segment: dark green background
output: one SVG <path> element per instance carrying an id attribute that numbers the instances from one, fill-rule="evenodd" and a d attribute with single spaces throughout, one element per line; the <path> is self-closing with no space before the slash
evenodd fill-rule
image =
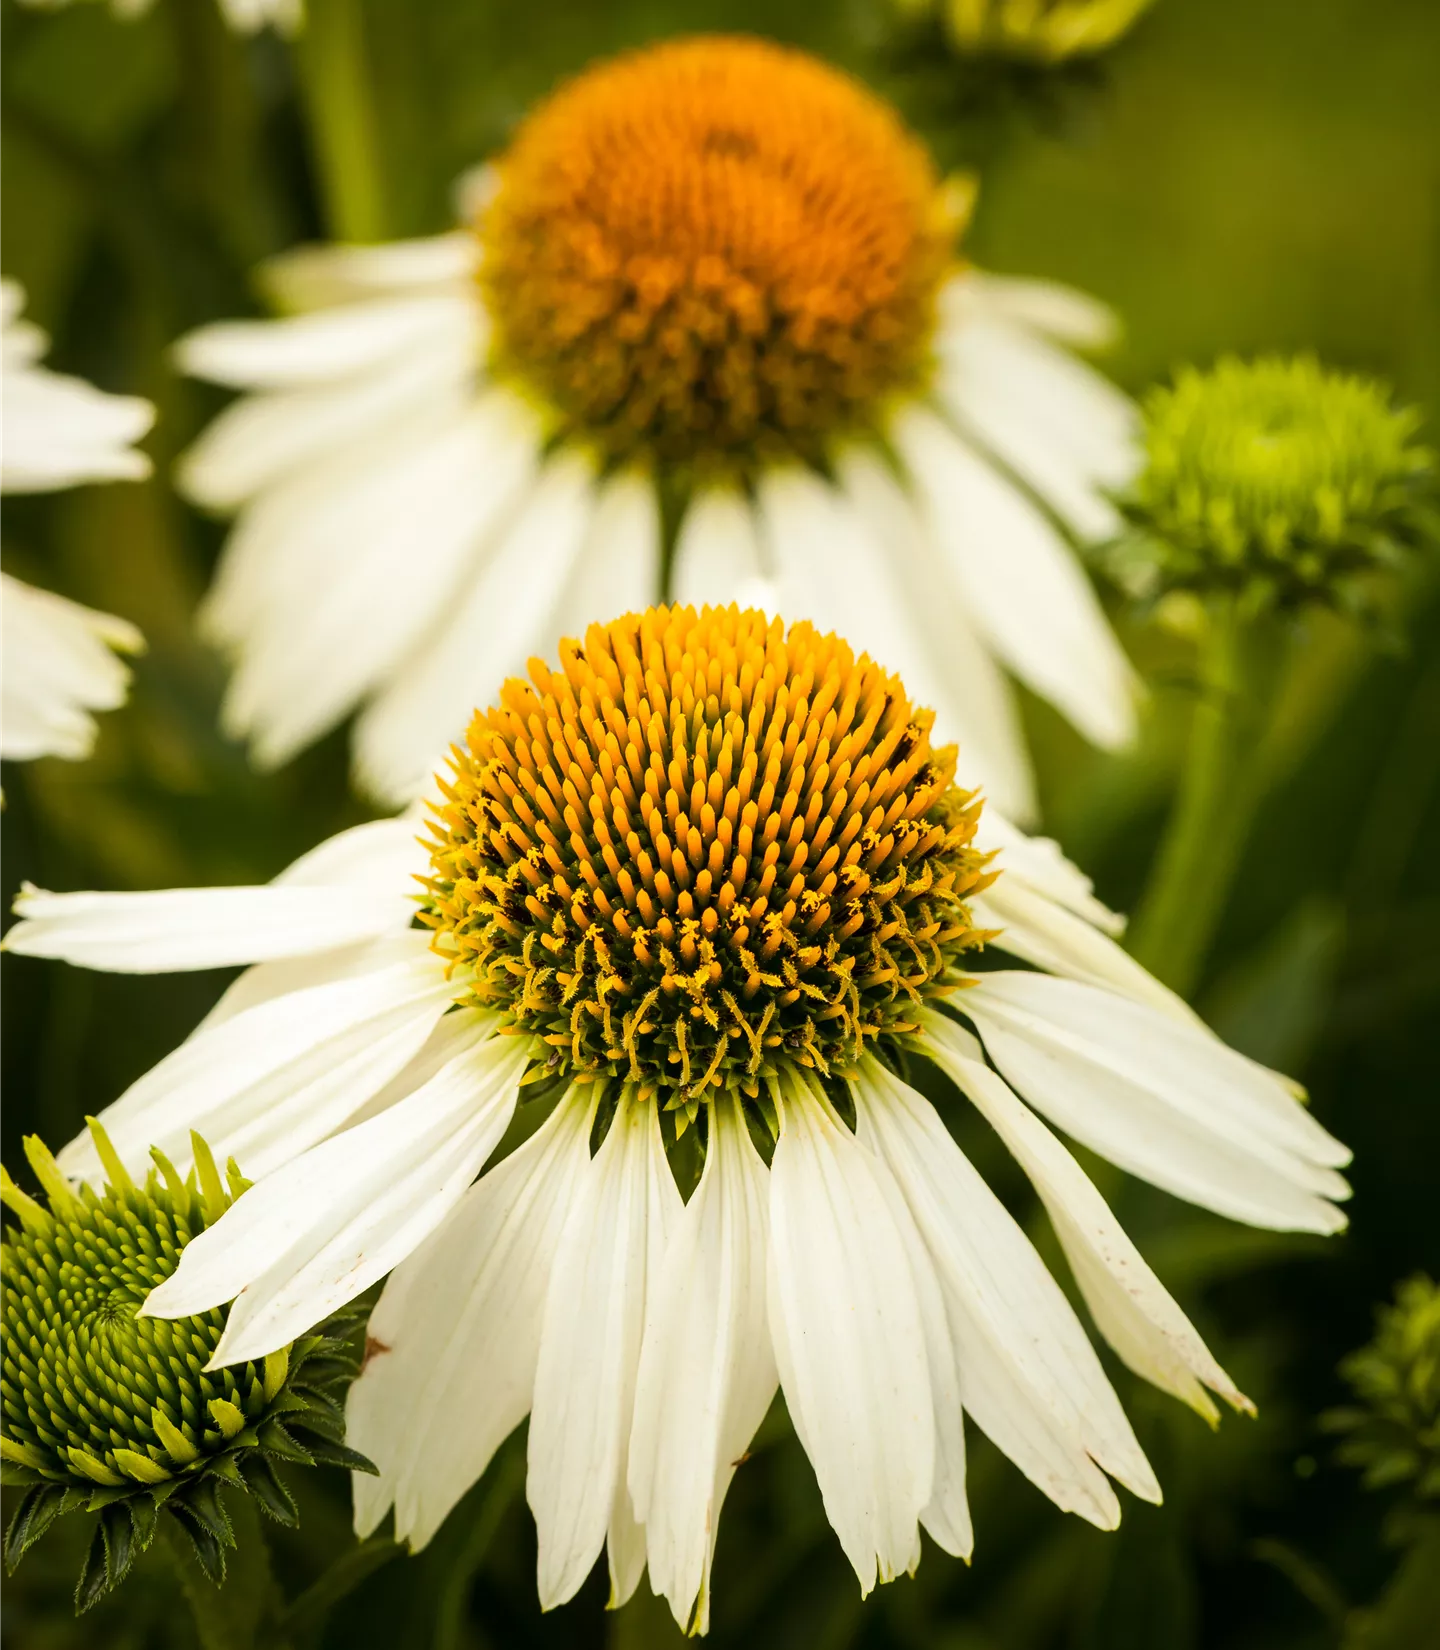
<path id="1" fill-rule="evenodd" d="M 1330 1244 L 1236 1229 L 1109 1173 L 1102 1180 L 1130 1228 L 1262 1413 L 1211 1434 L 1187 1411 L 1116 1373 L 1168 1495 L 1162 1511 L 1127 1502 L 1122 1532 L 1107 1538 L 1058 1513 L 978 1439 L 970 1482 L 979 1539 L 970 1570 L 929 1547 L 919 1573 L 862 1603 L 783 1416 L 772 1416 L 727 1505 L 717 1567 L 714 1642 L 752 1646 L 912 1646 L 919 1650 L 1290 1650 L 1343 1644 L 1426 1650 L 1424 1619 L 1370 1638 L 1344 1610 L 1376 1599 L 1397 1563 L 1380 1530 L 1384 1505 L 1333 1464 L 1314 1417 L 1344 1395 L 1333 1369 L 1399 1276 L 1440 1262 L 1440 609 L 1424 576 L 1407 591 L 1409 648 L 1389 653 L 1316 621 L 1313 682 L 1293 715 L 1292 753 L 1253 838 L 1200 999 L 1233 1041 L 1308 1081 L 1320 1119 L 1356 1147 L 1354 1230 Z M 211 0 L 160 0 L 144 22 L 125 26 L 94 4 L 40 16 L 6 2 L 3 77 L 4 270 L 28 285 L 33 316 L 55 333 L 54 364 L 158 402 L 154 482 L 5 501 L 5 561 L 13 572 L 140 622 L 150 640 L 129 707 L 108 717 L 93 761 L 7 767 L 3 825 L 5 902 L 25 877 L 50 887 L 123 887 L 265 879 L 322 835 L 356 819 L 339 735 L 279 774 L 258 779 L 214 730 L 221 673 L 188 628 L 222 535 L 167 491 L 164 471 L 220 400 L 169 372 L 165 346 L 191 324 L 255 308 L 248 266 L 327 225 L 294 58 L 273 36 L 245 45 L 225 35 Z M 992 150 L 970 248 L 988 268 L 1073 280 L 1117 306 L 1128 330 L 1111 368 L 1129 388 L 1217 352 L 1314 347 L 1335 363 L 1382 373 L 1432 413 L 1440 404 L 1440 5 L 1428 0 L 1162 0 L 1096 78 L 1066 91 L 1041 123 L 1011 122 Z M 372 0 L 362 8 L 373 65 L 384 228 L 393 235 L 445 228 L 450 179 L 499 145 L 532 98 L 593 54 L 685 29 L 750 27 L 811 45 L 894 87 L 926 121 L 940 121 L 934 69 L 901 75 L 883 48 L 882 3 L 683 4 L 681 0 Z M 606 1618 L 598 1574 L 575 1603 L 544 1619 L 534 1604 L 533 1543 L 514 1442 L 424 1555 L 386 1565 L 332 1616 L 325 1645 L 445 1647 L 672 1643 L 666 1610 L 647 1600 Z M 4 964 L 4 1159 L 30 1129 L 58 1144 L 184 1035 L 225 983 L 217 976 L 126 980 L 8 957 Z M 1089 753 L 1044 707 L 1029 703 L 1050 827 L 1121 908 L 1139 895 L 1166 807 L 1191 696 L 1183 647 L 1135 628 L 1125 634 L 1154 687 L 1145 744 L 1123 760 Z M 5 1640 L 21 1648 L 187 1645 L 190 1629 L 158 1561 L 79 1627 L 67 1615 L 75 1553 L 54 1536 L 7 1587 Z M 308 1484 L 302 1532 L 276 1543 L 276 1569 L 295 1590 L 347 1546 L 344 1484 Z M 955 1106 L 951 1123 L 1004 1195 L 1031 1216 L 1017 1173 Z"/>

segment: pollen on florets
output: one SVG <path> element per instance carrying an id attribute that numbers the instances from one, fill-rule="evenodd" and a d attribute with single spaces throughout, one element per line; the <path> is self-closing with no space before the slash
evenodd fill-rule
<path id="1" fill-rule="evenodd" d="M 888 399 L 927 378 L 937 291 L 951 264 L 956 217 L 924 151 L 891 110 L 851 78 L 801 53 L 754 39 L 706 36 L 620 56 L 569 81 L 528 117 L 497 167 L 498 186 L 481 219 L 482 282 L 492 323 L 491 370 L 544 404 L 560 434 L 583 440 L 614 459 L 648 459 L 707 471 L 744 470 L 767 458 L 820 458 L 832 437 L 875 427 Z"/>
<path id="2" fill-rule="evenodd" d="M 1175 590 L 1246 594 L 1254 604 L 1290 607 L 1339 601 L 1353 580 L 1399 561 L 1405 551 L 1435 530 L 1426 499 L 1436 483 L 1433 456 L 1414 439 L 1420 418 L 1413 409 L 1396 409 L 1386 388 L 1375 381 L 1326 369 L 1310 356 L 1296 359 L 1224 360 L 1207 372 L 1184 368 L 1172 386 L 1154 390 L 1145 406 L 1145 466 L 1123 506 L 1132 529 L 1113 558 L 1118 575 L 1137 595 L 1152 596 Z"/>
<path id="3" fill-rule="evenodd" d="M 470 998 L 548 1045 L 553 1069 L 572 1078 L 615 1078 L 689 1108 L 730 1085 L 749 1093 L 788 1065 L 828 1074 L 847 1071 L 880 1036 L 912 1031 L 920 1003 L 963 982 L 962 957 L 986 937 L 973 926 L 965 900 L 991 880 L 984 855 L 973 846 L 980 800 L 953 785 L 954 749 L 931 746 L 932 713 L 911 705 L 899 680 L 833 636 L 735 609 L 658 608 L 590 628 L 582 643 L 562 642 L 558 671 L 532 660 L 529 680 L 506 683 L 499 706 L 476 715 L 433 820 L 433 874 L 421 917 L 436 930 L 436 947 L 467 980 Z"/>

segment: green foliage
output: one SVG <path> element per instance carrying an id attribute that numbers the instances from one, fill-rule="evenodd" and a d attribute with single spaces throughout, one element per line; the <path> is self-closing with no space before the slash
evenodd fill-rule
<path id="1" fill-rule="evenodd" d="M 277 1462 L 327 1463 L 374 1471 L 367 1460 L 344 1445 L 340 1394 L 359 1367 L 350 1333 L 359 1320 L 347 1314 L 257 1363 L 207 1368 L 225 1327 L 224 1309 L 174 1321 L 141 1315 L 148 1294 L 176 1270 L 185 1245 L 222 1215 L 247 1185 L 232 1160 L 224 1184 L 203 1140 L 194 1135 L 196 1169 L 184 1180 L 162 1152 L 141 1186 L 128 1175 L 100 1126 L 92 1120 L 91 1130 L 110 1179 L 103 1188 L 71 1187 L 37 1137 L 25 1140 L 26 1154 L 47 1198 L 43 1203 L 26 1194 L 1 1169 L 0 1194 L 18 1221 L 0 1248 L 4 1284 L 3 1427 L 0 1439 L 6 1483 L 23 1488 L 4 1538 L 4 1558 L 11 1571 L 59 1517 L 79 1510 L 98 1515 L 75 1592 L 76 1611 L 83 1614 L 120 1583 L 155 1538 L 163 1513 L 170 1534 L 182 1533 L 203 1576 L 218 1586 L 237 1538 L 220 1492 L 224 1485 L 244 1491 L 272 1520 L 294 1524 L 296 1502 L 275 1469 Z"/>
<path id="2" fill-rule="evenodd" d="M 1355 1406 L 1332 1409 L 1322 1419 L 1327 1429 L 1344 1436 L 1336 1456 L 1344 1464 L 1361 1469 L 1366 1489 L 1377 1490 L 1403 1486 L 1416 1505 L 1440 1501 L 1440 1285 L 1419 1274 L 1398 1286 L 1394 1303 L 1378 1309 L 1374 1340 L 1344 1359 L 1339 1370 L 1358 1400 Z"/>

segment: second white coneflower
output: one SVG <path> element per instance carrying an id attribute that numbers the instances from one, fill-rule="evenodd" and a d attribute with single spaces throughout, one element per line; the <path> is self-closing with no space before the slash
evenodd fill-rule
<path id="1" fill-rule="evenodd" d="M 1032 808 L 1031 775 L 1005 670 L 1053 702 L 1094 743 L 1122 744 L 1134 728 L 1130 672 L 1057 520 L 1080 538 L 1107 537 L 1119 524 L 1103 493 L 1133 471 L 1134 410 L 1116 390 L 1060 346 L 1102 343 L 1112 323 L 1094 302 L 1046 284 L 980 275 L 959 257 L 964 208 L 892 110 L 847 76 L 803 54 L 756 40 L 714 37 L 665 44 L 589 68 L 527 116 L 455 235 L 387 246 L 303 249 L 271 265 L 268 283 L 291 317 L 207 326 L 179 346 L 187 371 L 248 392 L 210 428 L 185 461 L 181 482 L 201 504 L 240 515 L 203 619 L 236 664 L 224 717 L 263 763 L 282 762 L 357 707 L 356 770 L 370 791 L 397 802 L 413 796 L 489 683 L 597 616 L 658 599 L 662 576 L 661 495 L 678 518 L 668 592 L 685 601 L 745 599 L 837 629 L 911 680 L 961 747 L 965 773 L 1018 818 Z"/>
<path id="2" fill-rule="evenodd" d="M 260 1176 L 235 1209 L 195 1241 L 146 1309 L 170 1317 L 233 1300 L 215 1364 L 257 1358 L 394 1268 L 369 1325 L 371 1358 L 349 1401 L 349 1440 L 381 1468 L 355 1495 L 362 1533 L 393 1512 L 398 1537 L 423 1545 L 526 1414 L 542 1604 L 564 1602 L 607 1547 L 615 1603 L 630 1596 L 645 1565 L 682 1625 L 704 1630 L 718 1516 L 732 1475 L 779 1386 L 818 1477 L 827 1513 L 864 1589 L 914 1568 L 922 1525 L 949 1552 L 969 1554 L 965 1415 L 1059 1505 L 1109 1529 L 1121 1514 L 1112 1479 L 1153 1501 L 1160 1490 L 1081 1324 L 1020 1227 L 970 1166 L 932 1104 L 903 1078 L 904 1061 L 933 1060 L 976 1105 L 1034 1181 L 1100 1331 L 1134 1370 L 1214 1418 L 1210 1393 L 1245 1402 L 1043 1116 L 1102 1155 L 1180 1196 L 1255 1225 L 1334 1232 L 1347 1156 L 1279 1079 L 1226 1048 L 1104 936 L 1107 914 L 1058 851 L 989 822 L 900 681 L 834 636 L 731 609 L 655 609 L 591 629 L 476 717 L 417 846 L 411 821 L 367 826 L 326 843 L 267 888 L 23 896 L 9 949 L 140 971 L 256 960 L 194 1035 L 103 1116 L 122 1156 L 183 1146 L 193 1126 Z M 530 1081 L 549 1112 L 521 1146 L 482 1174 Z M 699 1185 L 683 1203 L 667 1151 L 693 1130 L 705 1149 Z M 992 943 L 1050 972 L 985 968 Z M 61 1156 L 69 1173 L 87 1172 L 93 1149 L 83 1136 Z"/>

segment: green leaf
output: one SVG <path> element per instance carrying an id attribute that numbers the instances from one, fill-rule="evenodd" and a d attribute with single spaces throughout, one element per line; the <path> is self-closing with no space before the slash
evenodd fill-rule
<path id="1" fill-rule="evenodd" d="M 135 1555 L 134 1527 L 128 1506 L 117 1505 L 106 1509 L 100 1516 L 100 1527 L 105 1553 L 106 1590 L 117 1587 L 128 1573 Z"/>
<path id="2" fill-rule="evenodd" d="M 263 1455 L 253 1455 L 244 1462 L 243 1473 L 247 1488 L 263 1511 L 281 1524 L 292 1527 L 298 1523 L 298 1509 L 289 1491 Z"/>
<path id="3" fill-rule="evenodd" d="M 195 1516 L 187 1502 L 177 1500 L 170 1505 L 169 1509 L 175 1523 L 184 1534 L 207 1580 L 217 1587 L 224 1581 L 226 1568 L 225 1552 L 223 1546 Z"/>
<path id="4" fill-rule="evenodd" d="M 107 1576 L 105 1542 L 101 1526 L 97 1523 L 84 1560 L 74 1595 L 75 1611 L 77 1616 L 84 1614 L 105 1595 L 109 1587 Z"/>
<path id="5" fill-rule="evenodd" d="M 60 1485 L 37 1485 L 30 1489 L 17 1505 L 4 1537 L 4 1561 L 7 1572 L 12 1573 L 24 1554 L 66 1508 L 66 1490 Z"/>

